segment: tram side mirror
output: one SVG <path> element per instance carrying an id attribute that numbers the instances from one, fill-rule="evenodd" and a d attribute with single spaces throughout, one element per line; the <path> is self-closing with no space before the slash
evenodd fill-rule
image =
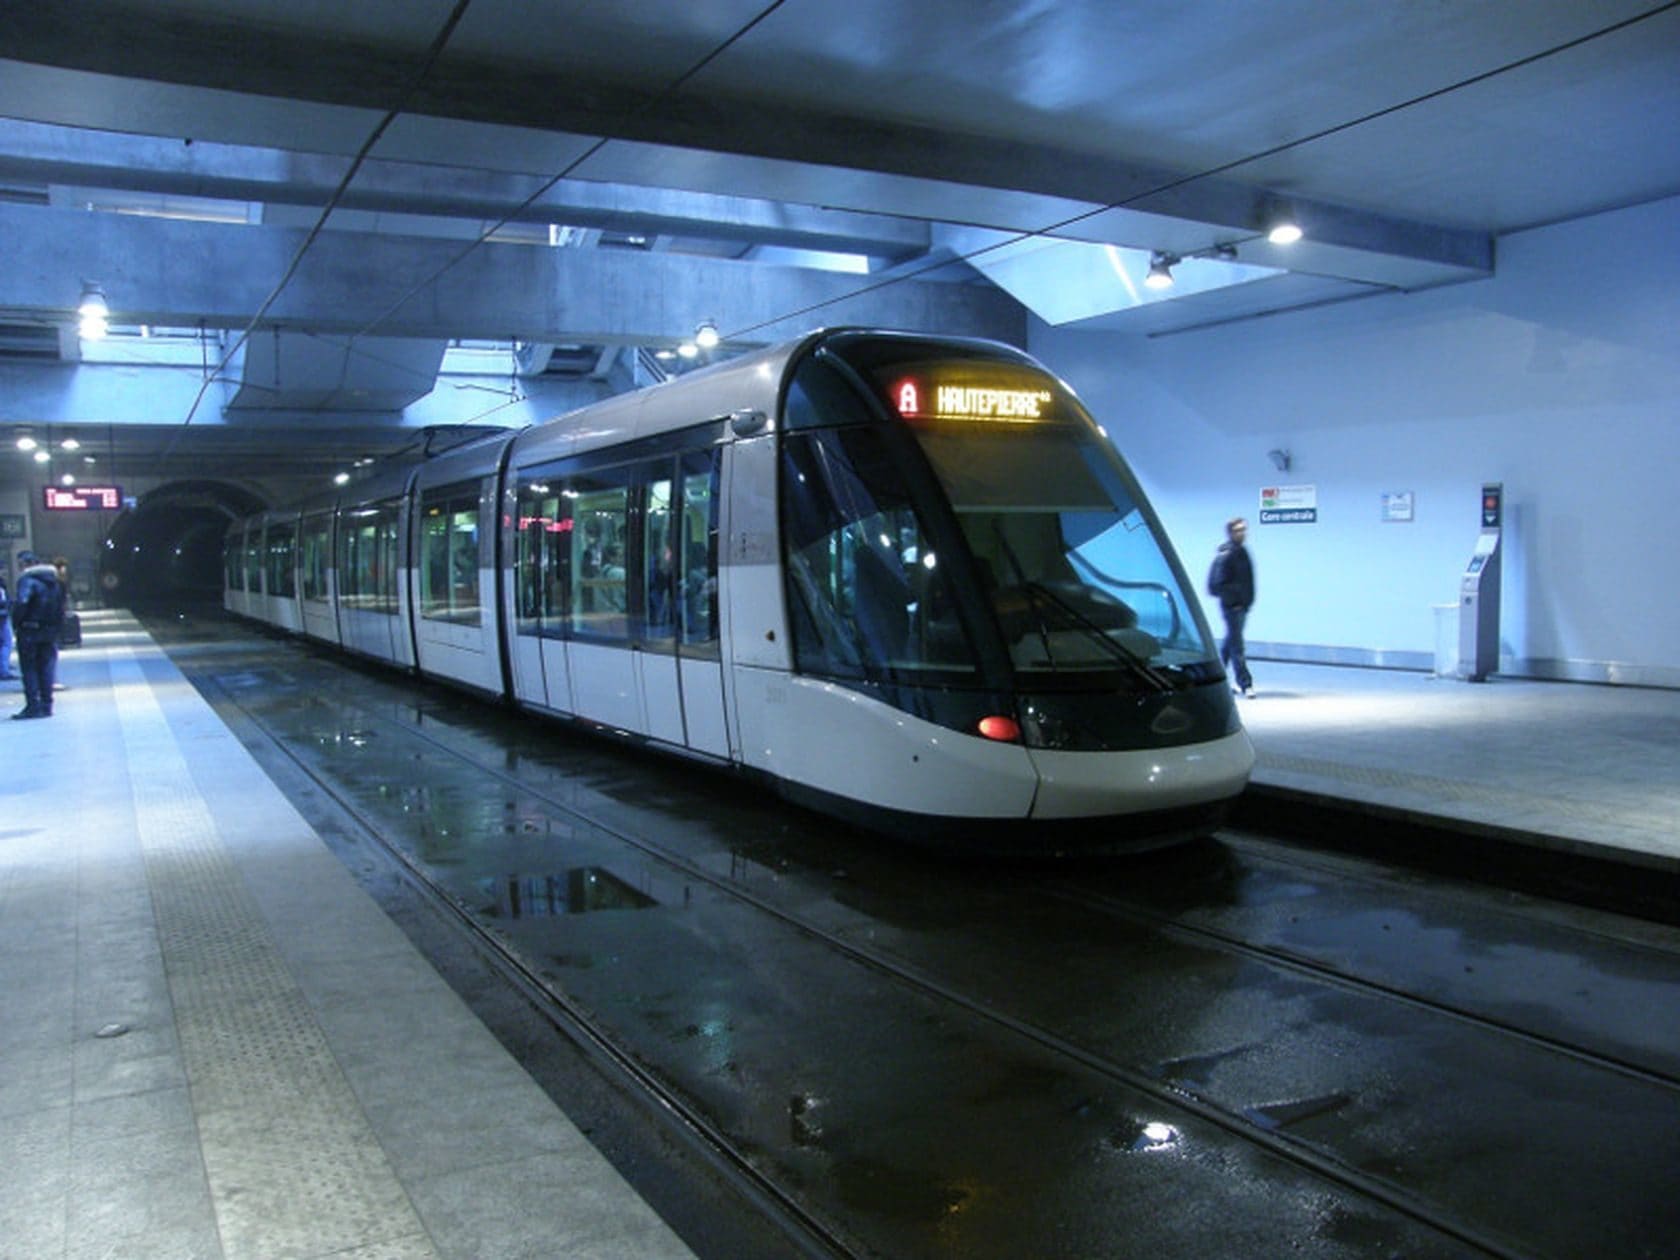
<path id="1" fill-rule="evenodd" d="M 731 429 L 737 436 L 746 437 L 763 430 L 769 420 L 763 411 L 752 409 L 741 409 L 733 412 L 729 417 Z"/>

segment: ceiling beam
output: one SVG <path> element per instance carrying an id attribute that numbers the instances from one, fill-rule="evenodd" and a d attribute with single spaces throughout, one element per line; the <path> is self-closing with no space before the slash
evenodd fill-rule
<path id="1" fill-rule="evenodd" d="M 927 223 L 884 215 L 788 204 L 772 200 L 564 179 L 545 189 L 544 179 L 524 173 L 375 159 L 366 160 L 337 203 L 344 208 L 500 222 L 564 225 L 648 236 L 694 237 L 864 255 L 893 261 L 927 252 L 930 233 Z M 159 138 L 0 119 L 0 180 L 84 186 L 175 196 L 320 207 L 331 199 L 349 165 L 345 157 L 177 138 Z"/>
<path id="2" fill-rule="evenodd" d="M 988 337 L 1024 345 L 1027 324 L 1023 307 L 990 286 L 907 281 L 871 290 L 867 278 L 825 271 L 676 254 L 485 244 L 464 253 L 461 241 L 327 230 L 310 245 L 290 282 L 269 305 L 261 326 L 340 335 L 673 345 L 689 337 L 699 319 L 712 318 L 727 338 L 756 345 L 797 335 L 814 326 L 850 323 Z M 0 204 L 0 241 L 5 241 L 6 265 L 0 268 L 0 320 L 61 324 L 72 323 L 84 280 L 102 284 L 115 323 L 243 329 L 267 300 L 306 238 L 299 229 L 210 223 Z"/>
<path id="3" fill-rule="evenodd" d="M 0 114 L 49 122 L 240 142 L 262 133 L 284 109 L 311 151 L 353 153 L 395 102 L 406 110 L 380 142 L 376 157 L 476 164 L 510 142 L 524 157 L 546 151 L 545 169 L 588 179 L 789 201 L 1183 253 L 1257 235 L 1274 194 L 1265 188 L 1095 153 L 755 101 L 713 90 L 661 95 L 596 74 L 478 58 L 449 48 L 410 94 L 417 51 L 397 40 L 354 39 L 306 28 L 256 31 L 223 13 L 178 11 L 165 23 L 143 8 L 90 0 L 59 0 L 51 5 L 20 5 L 7 25 L 7 55 L 17 59 L 16 71 L 0 77 Z M 1315 263 L 1349 279 L 1407 287 L 1483 277 L 1492 271 L 1492 242 L 1485 233 L 1391 219 L 1346 206 L 1296 203 L 1324 253 Z M 1415 276 L 1395 261 L 1420 264 Z"/>

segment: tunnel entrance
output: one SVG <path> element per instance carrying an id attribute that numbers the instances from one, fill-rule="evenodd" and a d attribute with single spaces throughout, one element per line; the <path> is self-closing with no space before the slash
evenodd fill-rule
<path id="1" fill-rule="evenodd" d="M 224 482 L 205 480 L 173 482 L 151 491 L 114 522 L 102 548 L 99 581 L 104 604 L 131 607 L 220 601 L 222 585 L 222 540 L 229 524 L 266 506 L 260 495 Z"/>

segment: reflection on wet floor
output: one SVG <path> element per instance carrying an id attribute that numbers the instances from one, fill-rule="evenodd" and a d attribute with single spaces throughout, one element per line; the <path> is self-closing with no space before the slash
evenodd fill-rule
<path id="1" fill-rule="evenodd" d="M 705 1118 L 874 1254 L 1001 1260 L 1025 1255 L 1270 1254 L 1257 1234 L 1321 1258 L 1462 1253 L 1380 1196 L 1332 1189 L 1251 1138 L 1284 1136 L 1353 1169 L 1384 1168 L 1409 1196 L 1460 1213 L 1535 1254 L 1584 1253 L 1588 1236 L 1625 1255 L 1671 1232 L 1677 1218 L 1650 1152 L 1673 1150 L 1649 1081 L 1602 1073 L 1537 1044 L 1187 938 L 1107 907 L 1130 896 L 1180 926 L 1240 928 L 1244 942 L 1282 944 L 1316 962 L 1370 971 L 1381 981 L 1580 1042 L 1586 1015 L 1632 1063 L 1668 1064 L 1664 1041 L 1615 1016 L 1623 1004 L 1655 1025 L 1676 980 L 1666 961 L 1493 912 L 1478 898 L 1332 876 L 1207 840 L 1136 862 L 1069 865 L 1048 888 L 1042 872 L 909 855 L 781 808 L 723 776 L 703 776 L 441 696 L 417 708 L 372 687 L 315 685 L 289 714 L 278 687 L 269 712 L 367 817 L 573 1005 L 607 1026 Z M 918 971 L 1082 1052 L 1075 1062 L 828 946 L 817 930 Z M 1579 1131 L 1575 1097 L 1592 1091 L 1593 1158 L 1561 1160 L 1546 1148 L 1545 1133 Z M 1240 1123 L 1242 1136 L 1174 1105 L 1182 1098 Z M 1493 950 L 1511 962 L 1496 991 L 1482 984 Z M 742 889 L 798 923 L 781 923 L 734 893 Z M 419 719 L 431 746 L 396 725 Z M 1557 1204 L 1563 1224 L 1534 1224 Z M 1095 895 L 1070 900 L 1064 882 Z"/>
<path id="2" fill-rule="evenodd" d="M 583 867 L 551 875 L 512 875 L 489 877 L 479 880 L 480 891 L 495 899 L 480 912 L 489 917 L 512 920 L 572 915 L 598 911 L 647 909 L 658 904 L 656 898 L 631 886 L 628 882 L 600 867 Z"/>

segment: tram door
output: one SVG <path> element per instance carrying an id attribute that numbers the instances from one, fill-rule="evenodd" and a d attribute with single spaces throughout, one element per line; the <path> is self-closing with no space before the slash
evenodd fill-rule
<path id="1" fill-rule="evenodd" d="M 687 746 L 726 759 L 730 754 L 725 706 L 719 625 L 718 571 L 721 447 L 683 453 L 679 466 L 677 514 L 674 524 L 675 611 L 678 634 L 678 660 Z"/>
<path id="2" fill-rule="evenodd" d="M 649 474 L 643 482 L 642 549 L 642 631 L 636 660 L 646 732 L 651 736 L 720 757 L 728 757 L 716 609 L 716 457 L 714 451 L 689 452 Z"/>
<path id="3" fill-rule="evenodd" d="M 680 693 L 675 602 L 675 573 L 672 460 L 666 459 L 644 470 L 641 491 L 641 561 L 637 568 L 641 575 L 640 624 L 633 648 L 644 731 L 655 739 L 680 745 L 685 743 L 682 699 Z"/>

